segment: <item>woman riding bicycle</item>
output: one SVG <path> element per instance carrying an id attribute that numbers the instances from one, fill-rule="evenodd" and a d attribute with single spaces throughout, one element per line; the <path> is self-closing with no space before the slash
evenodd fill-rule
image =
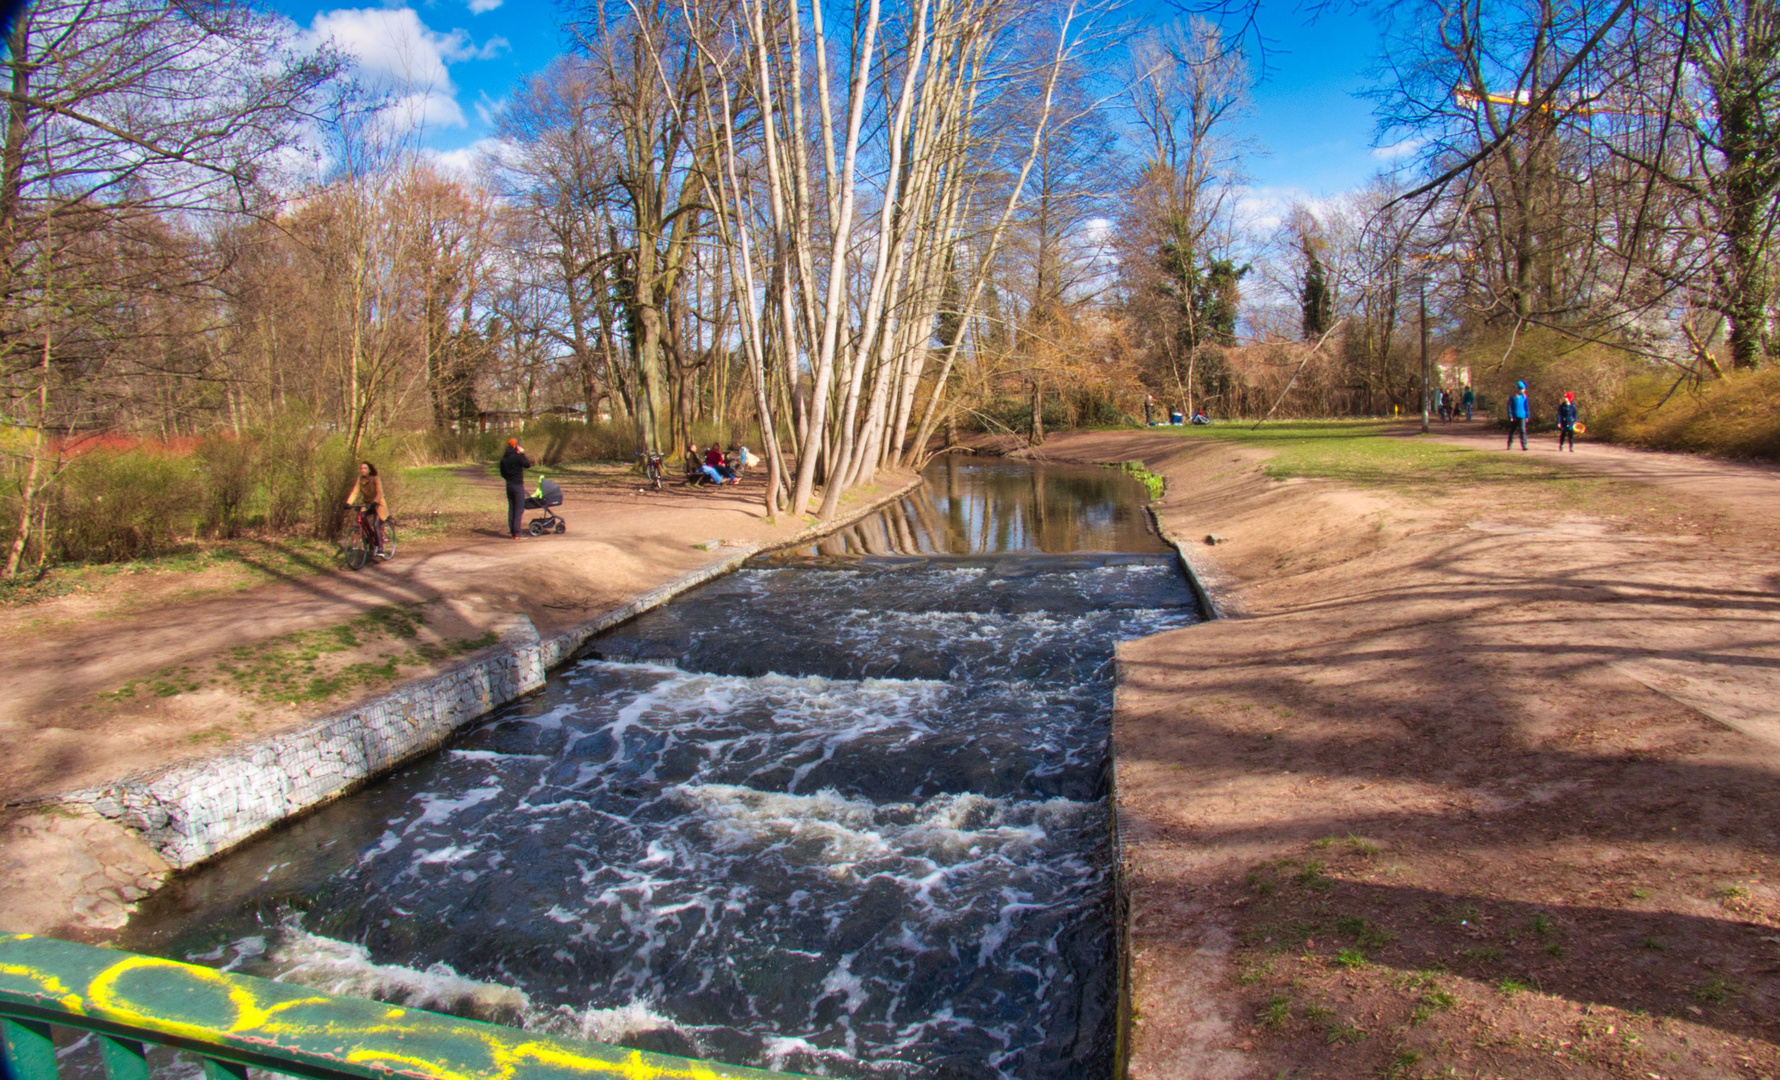
<path id="1" fill-rule="evenodd" d="M 345 504 L 348 509 L 352 509 L 354 504 L 362 495 L 364 503 L 373 510 L 377 523 L 377 556 L 382 557 L 384 549 L 385 524 L 389 518 L 388 508 L 377 469 L 369 461 L 362 461 L 359 467 L 359 475 L 351 491 L 347 496 Z"/>

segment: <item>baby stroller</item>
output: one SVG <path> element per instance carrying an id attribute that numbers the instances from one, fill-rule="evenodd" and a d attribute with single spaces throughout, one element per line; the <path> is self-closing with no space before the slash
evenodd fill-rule
<path id="1" fill-rule="evenodd" d="M 546 516 L 533 519 L 528 525 L 529 535 L 536 537 L 552 532 L 559 534 L 566 532 L 566 520 L 553 512 L 553 508 L 563 504 L 563 496 L 560 486 L 555 482 L 540 477 L 537 489 L 533 495 L 526 498 L 523 505 L 526 510 L 544 509 Z"/>

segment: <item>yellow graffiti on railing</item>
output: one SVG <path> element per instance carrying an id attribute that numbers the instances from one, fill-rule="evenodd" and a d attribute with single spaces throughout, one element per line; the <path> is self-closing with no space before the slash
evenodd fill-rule
<path id="1" fill-rule="evenodd" d="M 5 985 L 11 978 L 27 981 L 30 996 L 51 998 L 70 1015 L 109 1021 L 140 1031 L 225 1049 L 233 1045 L 276 1056 L 300 1056 L 324 1065 L 327 1060 L 421 1080 L 512 1080 L 525 1066 L 628 1080 L 722 1080 L 759 1072 L 682 1059 L 650 1060 L 641 1052 L 601 1047 L 420 1011 L 321 994 L 289 998 L 290 986 L 151 956 L 126 954 L 85 979 L 85 987 L 71 988 L 58 973 L 15 963 L 0 963 L 0 990 L 21 991 Z M 27 940 L 31 935 L 0 935 L 0 945 Z M 316 1014 L 301 1018 L 292 1011 L 315 1006 Z M 271 989 L 280 1000 L 261 996 Z"/>

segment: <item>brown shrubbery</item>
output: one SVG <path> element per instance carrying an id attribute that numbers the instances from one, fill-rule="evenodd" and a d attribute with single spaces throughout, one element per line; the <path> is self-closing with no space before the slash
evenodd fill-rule
<path id="1" fill-rule="evenodd" d="M 1705 382 L 1696 387 L 1676 386 L 1674 377 L 1647 376 L 1631 381 L 1621 395 L 1591 423 L 1593 432 L 1615 442 L 1654 449 L 1700 452 L 1727 456 L 1780 460 L 1780 368 L 1770 367 L 1753 372 L 1731 373 L 1725 380 Z"/>
<path id="2" fill-rule="evenodd" d="M 1585 422 L 1594 427 L 1603 411 L 1609 409 L 1643 365 L 1625 351 L 1578 341 L 1537 327 L 1514 336 L 1511 348 L 1508 334 L 1495 334 L 1478 338 L 1457 351 L 1458 360 L 1469 367 L 1481 407 L 1498 418 L 1505 416 L 1504 403 L 1514 394 L 1516 381 L 1527 381 L 1534 424 L 1555 424 L 1556 410 L 1566 391 L 1573 392 Z"/>

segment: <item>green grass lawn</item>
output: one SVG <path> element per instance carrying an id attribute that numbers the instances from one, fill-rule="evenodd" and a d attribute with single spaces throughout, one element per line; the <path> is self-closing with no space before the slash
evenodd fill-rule
<path id="1" fill-rule="evenodd" d="M 1485 483 L 1514 485 L 1570 487 L 1595 483 L 1546 458 L 1468 449 L 1405 433 L 1403 423 L 1377 420 L 1325 421 L 1271 421 L 1254 430 L 1251 422 L 1236 421 L 1206 426 L 1160 427 L 1151 430 L 1191 439 L 1205 439 L 1237 443 L 1273 451 L 1264 468 L 1274 478 L 1308 477 L 1333 479 L 1356 485 L 1417 489 Z"/>

